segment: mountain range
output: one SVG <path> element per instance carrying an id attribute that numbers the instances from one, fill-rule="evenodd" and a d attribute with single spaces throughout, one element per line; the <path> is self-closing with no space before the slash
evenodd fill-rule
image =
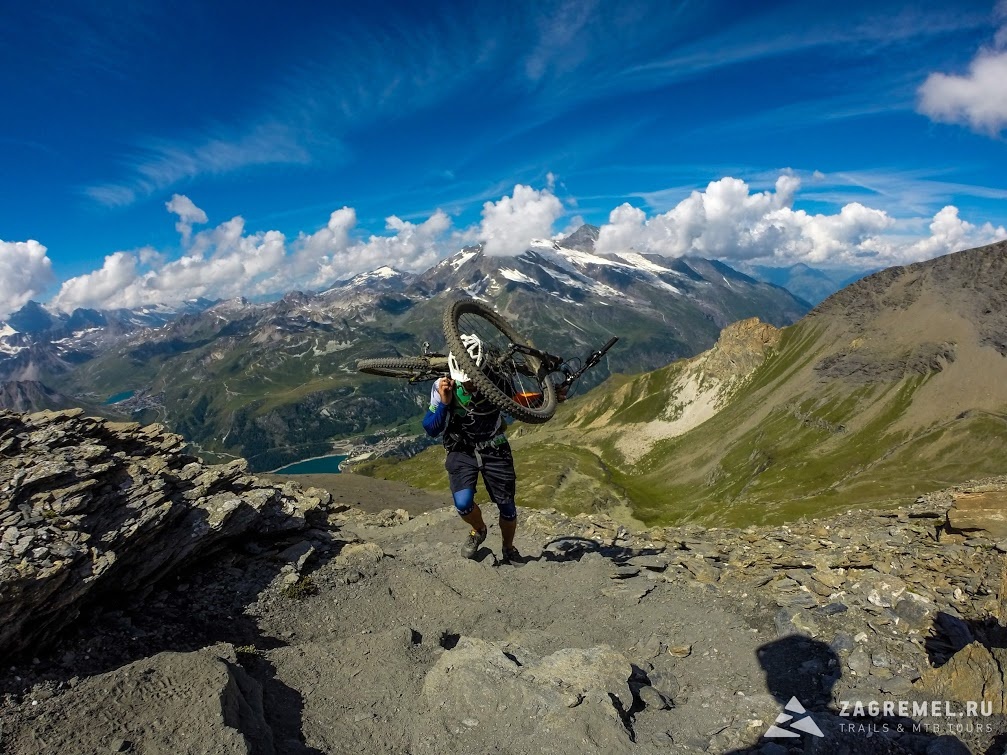
<path id="1" fill-rule="evenodd" d="M 160 420 L 189 439 L 197 450 L 216 460 L 243 455 L 256 470 L 270 469 L 291 461 L 332 451 L 332 439 L 381 431 L 416 432 L 427 389 L 354 372 L 359 358 L 422 353 L 423 342 L 442 349 L 441 317 L 447 300 L 465 294 L 488 302 L 538 345 L 566 356 L 583 356 L 617 334 L 621 343 L 584 383 L 587 387 L 614 372 L 648 371 L 711 347 L 726 324 L 755 315 L 782 327 L 806 313 L 807 305 L 779 287 L 757 281 L 718 262 L 697 258 L 669 258 L 631 253 L 600 255 L 593 251 L 599 229 L 586 225 L 565 239 L 533 241 L 526 252 L 514 257 L 489 257 L 478 247 L 466 248 L 424 272 L 412 275 L 384 267 L 341 282 L 320 293 L 292 292 L 272 303 L 254 303 L 241 299 L 220 302 L 185 313 L 169 322 L 123 334 L 84 327 L 64 339 L 34 339 L 11 319 L 7 326 L 19 332 L 0 341 L 16 352 L 0 363 L 0 377 L 34 380 L 92 407 L 116 398 L 115 408 L 141 421 Z"/>
<path id="2" fill-rule="evenodd" d="M 213 304 L 211 300 L 197 299 L 185 303 L 180 307 L 155 306 L 132 309 L 116 309 L 102 310 L 78 308 L 69 314 L 49 309 L 31 300 L 0 324 L 0 382 L 17 381 L 31 381 L 68 372 L 106 350 L 112 344 L 134 334 L 164 325 L 184 314 L 198 312 Z"/>
<path id="3" fill-rule="evenodd" d="M 739 263 L 737 268 L 755 279 L 785 288 L 796 296 L 812 305 L 816 305 L 835 292 L 877 270 L 865 270 L 849 268 L 816 268 L 803 263 L 780 267 Z"/>
<path id="4" fill-rule="evenodd" d="M 1007 246 L 1003 243 L 878 272 L 832 295 L 797 323 L 782 330 L 753 319 L 725 328 L 716 346 L 703 354 L 640 375 L 614 375 L 598 389 L 565 404 L 548 424 L 517 429 L 513 442 L 526 505 L 553 505 L 568 511 L 626 506 L 634 518 L 646 522 L 699 522 L 721 526 L 787 521 L 870 503 L 882 506 L 975 477 L 1002 472 L 1007 460 Z M 379 462 L 362 471 L 435 489 L 443 485 L 431 450 L 400 464 Z"/>

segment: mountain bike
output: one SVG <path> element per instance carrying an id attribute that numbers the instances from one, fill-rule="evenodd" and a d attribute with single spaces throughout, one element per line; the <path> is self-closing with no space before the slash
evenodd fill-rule
<path id="1" fill-rule="evenodd" d="M 500 410 L 523 422 L 537 424 L 547 422 L 555 413 L 559 398 L 589 369 L 597 365 L 619 338 L 614 336 L 606 344 L 583 359 L 566 359 L 534 347 L 529 339 L 523 337 L 499 314 L 483 303 L 468 298 L 452 301 L 443 315 L 443 330 L 448 349 L 482 394 Z M 418 383 L 449 375 L 448 354 L 429 352 L 429 344 L 425 342 L 423 355 L 364 359 L 357 361 L 357 370 L 368 374 L 403 379 Z M 462 340 L 462 335 L 477 335 L 481 341 L 483 357 L 481 366 L 471 357 Z"/>

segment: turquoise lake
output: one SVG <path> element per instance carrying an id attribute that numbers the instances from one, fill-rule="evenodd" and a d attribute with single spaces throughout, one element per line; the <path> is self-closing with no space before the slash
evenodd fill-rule
<path id="1" fill-rule="evenodd" d="M 332 474 L 339 473 L 338 464 L 348 457 L 344 455 L 334 455 L 310 459 L 303 461 L 294 463 L 278 469 L 273 473 L 280 474 Z"/>
<path id="2" fill-rule="evenodd" d="M 135 391 L 126 391 L 110 396 L 104 404 L 109 405 L 124 401 L 132 397 L 135 393 Z"/>

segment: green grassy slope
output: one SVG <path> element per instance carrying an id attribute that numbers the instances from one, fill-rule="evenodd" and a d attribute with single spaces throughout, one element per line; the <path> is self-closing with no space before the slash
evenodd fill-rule
<path id="1" fill-rule="evenodd" d="M 711 365 L 735 362 L 710 355 L 634 376 L 614 376 L 588 394 L 565 403 L 548 424 L 520 428 L 513 439 L 526 505 L 554 505 L 569 512 L 629 502 L 633 515 L 651 525 L 690 522 L 724 526 L 780 522 L 857 507 L 895 504 L 935 489 L 1007 470 L 1007 347 L 991 317 L 1007 310 L 1007 251 L 996 246 L 885 272 L 850 287 L 797 324 L 786 329 L 742 380 L 727 381 Z M 426 458 L 382 466 L 380 473 L 431 488 L 440 485 L 417 470 L 437 457 L 432 450 Z M 674 423 L 703 400 L 717 408 L 707 420 L 682 428 Z"/>

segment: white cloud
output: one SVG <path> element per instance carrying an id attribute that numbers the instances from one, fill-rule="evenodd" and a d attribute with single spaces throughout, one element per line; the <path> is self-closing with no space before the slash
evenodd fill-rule
<path id="1" fill-rule="evenodd" d="M 143 301 L 127 301 L 131 290 L 138 283 L 138 260 L 136 255 L 120 251 L 107 256 L 101 268 L 91 273 L 69 279 L 63 283 L 59 292 L 53 301 L 54 305 L 65 311 L 71 311 L 78 307 L 110 308 L 122 306 L 132 306 L 149 302 Z"/>
<path id="2" fill-rule="evenodd" d="M 330 265 L 331 259 L 348 249 L 352 242 L 350 234 L 357 222 L 355 209 L 345 206 L 332 212 L 326 226 L 311 234 L 301 234 L 296 241 L 288 265 L 275 278 L 276 291 L 288 287 L 284 282 L 293 285 L 308 278 L 312 280 L 322 277 L 321 270 Z M 324 282 L 335 280 L 335 275 Z"/>
<path id="3" fill-rule="evenodd" d="M 994 226 L 988 222 L 981 225 L 972 224 L 960 218 L 958 208 L 948 205 L 937 212 L 929 224 L 930 236 L 916 241 L 900 243 L 896 241 L 884 242 L 879 251 L 879 255 L 903 263 L 921 261 L 957 251 L 978 247 L 1007 239 L 1007 230 L 1002 226 Z"/>
<path id="4" fill-rule="evenodd" d="M 674 256 L 694 254 L 712 257 L 747 259 L 771 255 L 779 246 L 793 222 L 789 208 L 800 182 L 796 176 L 785 174 L 777 178 L 775 191 L 751 193 L 747 184 L 740 179 L 728 177 L 710 183 L 704 192 L 694 191 L 669 211 L 648 220 L 642 211 L 627 204 L 613 210 L 607 224 L 601 228 L 598 244 L 599 251 L 621 251 L 628 248 Z"/>
<path id="5" fill-rule="evenodd" d="M 198 207 L 186 195 L 174 194 L 171 199 L 165 205 L 168 210 L 180 217 L 174 228 L 182 235 L 183 243 L 187 244 L 191 236 L 192 226 L 197 223 L 202 224 L 209 222 L 206 213 Z"/>
<path id="6" fill-rule="evenodd" d="M 608 223 L 601 228 L 597 250 L 610 253 L 630 249 L 671 256 L 696 255 L 728 260 L 751 260 L 780 266 L 801 262 L 817 265 L 852 265 L 862 267 L 909 263 L 1007 238 L 1007 230 L 987 224 L 976 226 L 959 218 L 957 208 L 949 205 L 935 215 L 929 225 L 930 236 L 922 239 L 895 235 L 897 225 L 914 224 L 918 219 L 897 220 L 885 212 L 852 201 L 835 214 L 813 214 L 793 209 L 793 202 L 801 182 L 787 172 L 777 179 L 775 191 L 752 192 L 744 181 L 729 177 L 710 183 L 704 192 L 695 191 L 668 212 L 648 218 L 643 210 L 624 204 L 611 212 Z"/>
<path id="7" fill-rule="evenodd" d="M 559 199 L 547 189 L 537 190 L 525 185 L 519 184 L 514 187 L 512 195 L 502 197 L 498 202 L 486 202 L 483 206 L 482 221 L 476 236 L 484 242 L 485 254 L 503 256 L 520 254 L 526 250 L 530 241 L 535 238 L 549 238 L 552 234 L 553 223 L 563 214 L 563 206 Z"/>
<path id="8" fill-rule="evenodd" d="M 442 210 L 438 210 L 420 225 L 405 221 L 393 215 L 386 219 L 386 229 L 395 232 L 392 236 L 371 235 L 366 242 L 348 243 L 348 239 L 322 258 L 312 281 L 313 286 L 318 287 L 359 272 L 387 265 L 403 271 L 423 270 L 435 263 L 447 251 L 441 239 L 451 226 L 450 218 Z"/>
<path id="9" fill-rule="evenodd" d="M 226 298 L 259 291 L 262 278 L 278 269 L 285 258 L 285 240 L 282 233 L 275 231 L 245 235 L 243 218 L 237 217 L 212 229 L 196 234 L 186 254 L 180 258 L 166 263 L 142 250 L 137 253 L 119 251 L 106 257 L 102 269 L 65 281 L 52 303 L 66 312 L 76 307 L 112 308 L 123 307 L 130 308 L 155 304 L 177 304 L 193 297 Z"/>
<path id="10" fill-rule="evenodd" d="M 919 110 L 933 120 L 967 125 L 975 130 L 992 134 L 998 134 L 1007 124 L 1007 51 L 983 50 L 974 58 L 966 75 L 931 73 L 919 90 Z"/>
<path id="11" fill-rule="evenodd" d="M 937 121 L 967 125 L 976 131 L 994 135 L 999 134 L 1007 124 L 1007 22 L 1007 1 L 999 0 L 995 8 L 995 15 L 1000 25 L 991 46 L 980 48 L 971 62 L 967 74 L 960 75 L 937 72 L 930 74 L 918 90 L 918 111 Z"/>
<path id="12" fill-rule="evenodd" d="M 6 242 L 0 239 L 0 317 L 4 317 L 15 311 L 33 298 L 37 297 L 53 280 L 52 266 L 45 246 L 34 240 L 22 242 Z"/>
<path id="13" fill-rule="evenodd" d="M 52 303 L 62 309 L 126 307 L 178 303 L 195 297 L 228 298 L 241 295 L 278 294 L 297 288 L 316 290 L 358 273 L 387 265 L 406 271 L 422 271 L 463 244 L 483 241 L 488 255 L 521 254 L 533 238 L 549 238 L 565 207 L 551 191 L 517 184 L 511 194 L 484 204 L 481 223 L 457 230 L 447 214 L 439 209 L 421 223 L 411 222 L 394 215 L 387 217 L 385 233 L 362 238 L 354 235 L 358 216 L 351 206 L 334 210 L 323 228 L 288 241 L 279 230 L 249 231 L 240 216 L 193 234 L 191 223 L 206 221 L 206 214 L 184 195 L 174 195 L 165 207 L 176 215 L 183 240 L 183 256 L 173 259 L 152 248 L 117 252 L 106 257 L 100 269 L 65 281 Z M 750 260 L 777 265 L 805 262 L 817 265 L 847 265 L 863 268 L 911 262 L 1007 238 L 1007 230 L 990 224 L 976 225 L 963 220 L 950 204 L 930 218 L 893 216 L 855 201 L 830 214 L 812 214 L 793 207 L 802 182 L 790 171 L 781 173 L 772 189 L 754 192 L 744 180 L 727 176 L 691 193 L 666 212 L 652 215 L 627 203 L 613 209 L 600 231 L 598 252 L 640 251 L 672 256 L 695 255 L 732 261 Z M 0 245 L 0 302 L 12 310 L 44 288 L 52 274 L 45 248 L 35 241 Z M 580 218 L 566 227 L 575 230 Z"/>
<path id="14" fill-rule="evenodd" d="M 440 209 L 419 225 L 391 215 L 385 223 L 390 235 L 373 235 L 365 241 L 352 238 L 351 233 L 356 224 L 356 211 L 346 206 L 332 213 L 326 226 L 312 234 L 301 234 L 291 245 L 278 230 L 248 233 L 240 216 L 190 236 L 183 231 L 185 252 L 181 258 L 168 261 L 162 254 L 147 248 L 132 252 L 120 251 L 106 257 L 100 269 L 65 281 L 52 303 L 66 312 L 77 307 L 109 308 L 178 303 L 197 297 L 228 298 L 244 295 L 280 293 L 296 288 L 316 288 L 343 277 L 388 264 L 401 270 L 426 269 L 447 252 L 442 240 L 452 222 Z M 180 223 L 206 216 L 188 199 L 176 196 L 167 207 L 180 217 Z"/>

